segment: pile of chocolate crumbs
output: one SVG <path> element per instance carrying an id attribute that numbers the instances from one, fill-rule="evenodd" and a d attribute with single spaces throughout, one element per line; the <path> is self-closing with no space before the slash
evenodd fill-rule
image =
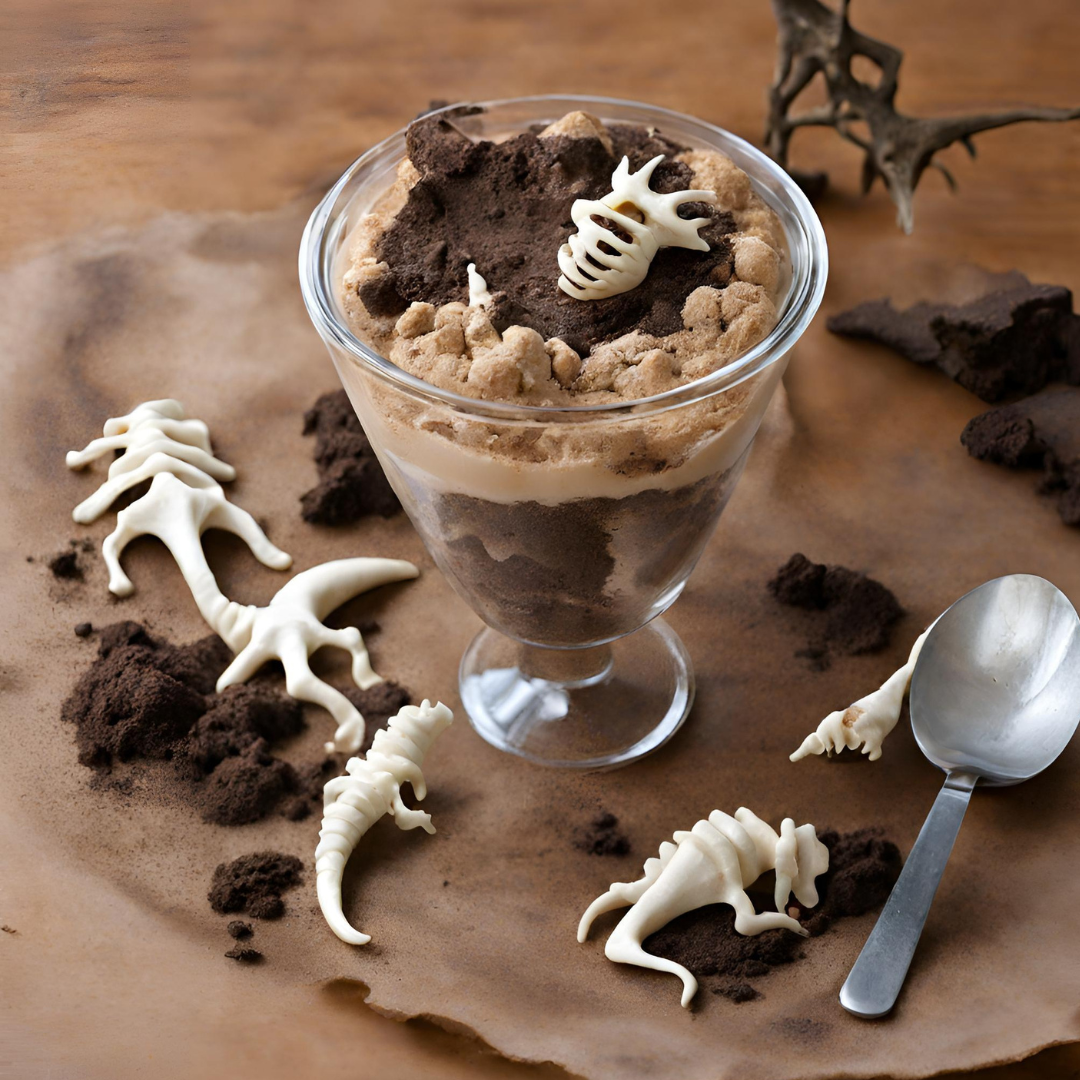
<path id="1" fill-rule="evenodd" d="M 270 920 L 282 917 L 286 908 L 281 894 L 302 883 L 303 865 L 298 857 L 271 851 L 263 851 L 238 857 L 230 862 L 220 864 L 214 871 L 208 896 L 212 909 L 219 914 L 245 913 L 254 918 Z M 230 923 L 230 935 L 238 937 Z M 241 928 L 239 936 L 246 937 Z"/>
<path id="2" fill-rule="evenodd" d="M 85 538 L 81 540 L 72 539 L 69 543 L 69 548 L 54 555 L 47 560 L 47 567 L 54 577 L 60 580 L 84 581 L 84 568 L 80 559 L 80 554 L 90 554 L 94 549 L 93 541 Z"/>
<path id="3" fill-rule="evenodd" d="M 320 482 L 301 497 L 301 512 L 304 520 L 314 524 L 336 525 L 349 524 L 369 515 L 392 516 L 401 510 L 400 504 L 388 482 L 344 390 L 322 394 L 304 416 L 303 435 L 316 435 L 314 455 Z"/>
<path id="4" fill-rule="evenodd" d="M 734 911 L 726 905 L 711 905 L 678 917 L 644 941 L 645 950 L 683 965 L 700 980 L 708 980 L 711 991 L 740 1003 L 759 997 L 761 993 L 748 981 L 768 975 L 774 968 L 803 958 L 807 940 L 786 930 L 770 930 L 753 937 L 742 936 L 734 930 Z M 827 829 L 818 835 L 831 854 L 828 873 L 817 879 L 820 902 L 814 909 L 803 910 L 793 900 L 788 910 L 814 938 L 826 932 L 836 919 L 862 915 L 883 905 L 900 873 L 902 862 L 897 846 L 883 837 L 880 829 L 869 828 L 843 834 Z M 765 897 L 758 910 L 771 902 Z"/>
<path id="5" fill-rule="evenodd" d="M 232 655 L 216 635 L 179 647 L 151 635 L 140 624 L 128 621 L 107 626 L 99 632 L 98 658 L 80 678 L 62 708 L 62 719 L 75 725 L 79 762 L 105 776 L 119 763 L 132 763 L 124 779 L 127 784 L 158 762 L 151 788 L 166 798 L 178 798 L 195 807 L 205 820 L 222 825 L 241 825 L 277 812 L 294 821 L 309 815 L 335 762 L 327 757 L 295 765 L 272 755 L 273 746 L 299 733 L 305 726 L 300 704 L 279 692 L 273 675 L 261 676 L 219 694 L 213 688 Z M 392 683 L 381 683 L 365 692 L 352 687 L 344 692 L 367 718 L 369 734 L 410 699 L 407 690 Z"/>
<path id="6" fill-rule="evenodd" d="M 904 612 L 893 593 L 882 584 L 860 573 L 844 567 L 813 563 L 802 554 L 794 554 L 768 583 L 768 589 L 780 603 L 813 612 L 815 616 L 810 622 L 810 639 L 806 648 L 798 650 L 796 655 L 808 658 L 815 670 L 826 670 L 830 665 L 830 653 L 837 652 L 848 655 L 857 655 L 879 651 L 888 645 L 893 625 Z"/>

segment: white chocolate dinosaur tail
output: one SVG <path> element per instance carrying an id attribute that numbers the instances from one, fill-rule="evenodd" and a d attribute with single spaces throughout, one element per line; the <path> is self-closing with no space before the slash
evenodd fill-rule
<path id="1" fill-rule="evenodd" d="M 420 706 L 405 706 L 389 720 L 387 728 L 377 731 L 367 757 L 350 759 L 346 766 L 347 775 L 331 779 L 324 787 L 324 814 L 315 855 L 317 894 L 321 910 L 334 933 L 346 943 L 363 945 L 371 938 L 350 926 L 342 910 L 341 886 L 345 864 L 362 836 L 384 813 L 393 815 L 399 828 L 405 830 L 420 827 L 430 834 L 436 832 L 428 814 L 407 808 L 401 800 L 400 788 L 409 782 L 418 801 L 426 797 L 426 784 L 420 767 L 435 738 L 453 722 L 453 713 L 442 703 L 431 704 L 426 698 Z"/>
<path id="2" fill-rule="evenodd" d="M 716 193 L 705 190 L 690 190 L 661 194 L 649 188 L 650 177 L 665 155 L 658 155 L 636 173 L 629 173 L 629 159 L 624 157 L 612 176 L 612 192 L 600 200 L 575 200 L 570 214 L 578 230 L 559 250 L 558 263 L 562 273 L 557 284 L 563 292 L 577 299 L 596 300 L 626 292 L 640 284 L 647 276 L 651 263 L 660 247 L 678 247 L 708 252 L 710 244 L 697 233 L 699 229 L 710 222 L 708 218 L 684 219 L 678 215 L 678 207 L 688 201 L 715 203 Z"/>
<path id="3" fill-rule="evenodd" d="M 812 907 L 819 900 L 814 879 L 828 869 L 828 849 L 818 841 L 812 824 L 795 827 L 792 819 L 784 819 L 780 834 L 746 808 L 739 808 L 733 817 L 716 810 L 688 832 L 675 832 L 674 843 L 662 843 L 659 858 L 646 861 L 643 877 L 634 883 L 617 883 L 591 904 L 579 923 L 578 940 L 584 942 L 595 916 L 628 904 L 633 906 L 609 936 L 604 953 L 610 960 L 675 974 L 683 981 L 682 1004 L 686 1008 L 697 990 L 697 980 L 685 967 L 645 952 L 643 941 L 677 916 L 710 904 L 727 903 L 736 910 L 735 930 L 751 937 L 768 929 L 787 928 L 805 937 L 808 932 L 782 910 L 792 890 L 802 905 Z M 757 913 L 745 890 L 763 872 L 776 869 L 776 912 Z"/>

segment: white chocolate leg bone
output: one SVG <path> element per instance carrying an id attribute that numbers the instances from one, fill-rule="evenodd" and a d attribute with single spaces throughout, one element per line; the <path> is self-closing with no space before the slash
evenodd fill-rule
<path id="1" fill-rule="evenodd" d="M 279 658 L 285 667 L 287 690 L 295 699 L 315 702 L 327 709 L 339 724 L 332 744 L 327 747 L 348 753 L 357 751 L 364 738 L 364 718 L 345 696 L 311 673 L 309 656 L 324 646 L 340 647 L 352 654 L 352 678 L 362 690 L 383 681 L 373 670 L 359 630 L 351 627 L 335 631 L 324 626 L 321 621 L 340 605 L 363 592 L 383 584 L 415 578 L 420 573 L 414 565 L 399 559 L 355 558 L 324 563 L 295 576 L 263 608 L 232 603 L 217 613 L 211 625 L 237 655 L 218 681 L 217 690 L 248 680 L 264 663 Z"/>
<path id="2" fill-rule="evenodd" d="M 213 626 L 228 603 L 219 590 L 206 561 L 201 544 L 201 533 L 216 528 L 231 532 L 245 541 L 257 559 L 275 570 L 285 570 L 291 565 L 291 557 L 272 544 L 250 514 L 227 501 L 221 486 L 200 488 L 190 487 L 170 472 L 160 472 L 154 478 L 148 493 L 117 514 L 117 526 L 104 542 L 103 553 L 109 573 L 109 590 L 120 597 L 134 593 L 134 586 L 121 567 L 120 557 L 127 544 L 141 535 L 154 535 L 166 545 L 180 569 L 204 618 Z"/>
<path id="3" fill-rule="evenodd" d="M 736 912 L 735 930 L 751 937 L 768 929 L 786 928 L 806 937 L 807 932 L 783 910 L 792 891 L 802 906 L 813 907 L 818 901 L 815 879 L 829 868 L 828 849 L 818 841 L 813 825 L 795 826 L 792 819 L 783 819 L 780 834 L 746 808 L 739 808 L 733 817 L 716 810 L 688 832 L 678 832 L 660 847 L 660 858 L 647 860 L 641 880 L 631 883 L 615 883 L 589 906 L 578 925 L 578 942 L 585 941 L 594 919 L 603 912 L 633 905 L 608 938 L 604 953 L 610 960 L 674 974 L 683 981 L 682 1006 L 687 1007 L 698 989 L 695 977 L 683 966 L 644 951 L 643 940 L 679 915 L 709 904 L 728 903 Z M 757 913 L 745 891 L 763 872 L 776 869 L 775 912 Z"/>
<path id="4" fill-rule="evenodd" d="M 914 669 L 923 645 L 933 623 L 915 641 L 906 663 L 889 677 L 877 690 L 855 702 L 845 710 L 838 710 L 828 715 L 789 758 L 793 763 L 812 754 L 817 755 L 862 747 L 862 753 L 874 761 L 880 758 L 884 740 L 897 724 Z"/>
<path id="5" fill-rule="evenodd" d="M 347 775 L 331 779 L 324 788 L 324 814 L 315 855 L 318 900 L 322 911 L 333 932 L 344 942 L 360 945 L 367 943 L 371 937 L 354 929 L 343 914 L 341 887 L 345 864 L 362 836 L 386 813 L 393 815 L 399 828 L 406 830 L 419 827 L 430 833 L 436 832 L 428 814 L 405 807 L 399 793 L 403 784 L 409 782 L 418 801 L 427 795 L 421 765 L 435 738 L 452 723 L 453 715 L 445 705 L 424 700 L 420 706 L 405 706 L 389 720 L 387 728 L 376 732 L 372 746 L 364 759 L 353 757 L 346 765 Z"/>

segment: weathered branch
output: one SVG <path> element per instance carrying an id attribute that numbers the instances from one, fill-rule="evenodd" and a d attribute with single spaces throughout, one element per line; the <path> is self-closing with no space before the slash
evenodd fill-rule
<path id="1" fill-rule="evenodd" d="M 847 140 L 865 151 L 861 181 L 864 192 L 880 177 L 897 207 L 899 224 L 909 234 L 913 226 L 913 194 L 923 173 L 931 165 L 943 173 L 953 190 L 957 184 L 947 169 L 932 159 L 936 153 L 959 141 L 974 158 L 973 134 L 1020 122 L 1059 122 L 1080 118 L 1080 108 L 1025 107 L 969 116 L 937 118 L 909 117 L 897 111 L 894 105 L 903 51 L 854 30 L 848 20 L 849 0 L 842 0 L 838 11 L 817 0 L 771 0 L 778 27 L 778 58 L 774 81 L 770 89 L 766 143 L 772 156 L 786 169 L 792 133 L 802 126 L 832 126 Z M 797 99 L 819 74 L 824 79 L 829 103 L 792 116 L 789 112 Z M 854 59 L 860 56 L 870 60 L 881 72 L 876 87 L 859 79 L 851 72 Z M 869 141 L 853 133 L 851 123 L 864 122 L 870 133 Z"/>

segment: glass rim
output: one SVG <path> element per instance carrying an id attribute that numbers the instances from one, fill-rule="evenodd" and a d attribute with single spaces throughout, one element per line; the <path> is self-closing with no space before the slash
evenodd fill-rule
<path id="1" fill-rule="evenodd" d="M 701 400 L 724 391 L 762 371 L 785 354 L 804 332 L 821 304 L 828 272 L 828 253 L 823 227 L 808 199 L 788 173 L 754 145 L 716 125 L 676 111 L 632 100 L 591 95 L 547 94 L 473 102 L 457 102 L 423 115 L 433 116 L 475 106 L 485 111 L 505 106 L 552 102 L 579 106 L 615 106 L 664 117 L 699 130 L 704 142 L 719 136 L 744 155 L 782 190 L 806 250 L 803 259 L 797 260 L 788 236 L 793 276 L 784 310 L 773 329 L 759 342 L 717 370 L 694 381 L 645 398 L 597 404 L 549 406 L 483 400 L 445 390 L 407 372 L 360 340 L 338 315 L 325 247 L 340 195 L 359 173 L 379 160 L 390 145 L 403 138 L 408 126 L 399 129 L 357 157 L 315 207 L 305 227 L 299 250 L 299 272 L 302 295 L 310 317 L 328 347 L 332 342 L 352 361 L 412 395 L 470 414 L 496 419 L 552 422 L 632 415 L 636 417 Z M 774 202 L 759 186 L 754 175 L 741 164 L 758 194 L 775 210 Z"/>

